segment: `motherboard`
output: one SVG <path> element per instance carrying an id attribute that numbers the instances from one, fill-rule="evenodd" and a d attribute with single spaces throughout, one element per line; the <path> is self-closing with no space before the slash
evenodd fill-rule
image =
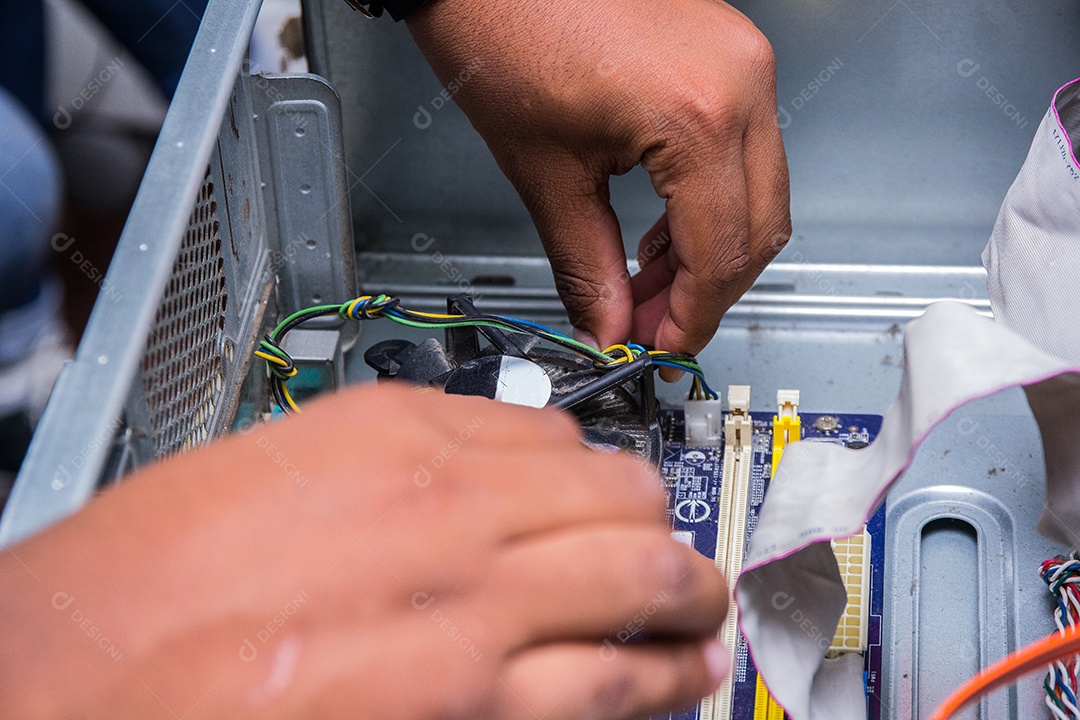
<path id="1" fill-rule="evenodd" d="M 781 391 L 796 399 L 786 410 L 782 401 L 778 414 L 748 412 L 748 387 L 742 399 L 728 405 L 735 405 L 715 418 L 716 430 L 696 433 L 686 428 L 686 414 L 681 410 L 661 410 L 659 414 L 663 438 L 662 472 L 668 495 L 668 511 L 673 537 L 715 561 L 730 580 L 737 576 L 778 461 L 785 445 L 795 441 L 833 443 L 856 449 L 872 443 L 881 426 L 880 415 L 798 414 L 796 393 Z M 880 506 L 863 532 L 832 545 L 848 590 L 848 605 L 835 634 L 810 627 L 806 631 L 820 634 L 823 654 L 830 657 L 853 652 L 863 655 L 868 720 L 881 719 L 882 612 L 884 579 L 885 507 Z M 731 678 L 716 693 L 689 710 L 664 716 L 670 720 L 783 720 L 786 716 L 758 675 L 735 617 L 730 617 L 721 635 L 733 653 Z M 731 432 L 741 424 L 742 432 Z"/>

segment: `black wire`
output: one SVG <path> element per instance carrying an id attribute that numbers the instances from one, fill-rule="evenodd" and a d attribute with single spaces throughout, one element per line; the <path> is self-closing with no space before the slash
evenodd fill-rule
<path id="1" fill-rule="evenodd" d="M 408 319 L 420 322 L 435 324 L 439 326 L 452 325 L 465 320 L 490 323 L 502 327 L 508 327 L 521 334 L 535 336 L 571 351 L 580 356 L 583 355 L 581 348 L 559 336 L 544 332 L 532 325 L 520 324 L 509 318 L 501 316 L 485 314 L 479 314 L 475 316 L 465 316 L 455 319 L 436 319 L 421 315 L 415 315 L 404 309 L 398 307 L 398 311 Z M 599 358 L 590 357 L 588 358 L 595 361 Z M 596 352 L 603 354 L 600 350 Z"/>
<path id="2" fill-rule="evenodd" d="M 278 378 L 271 378 L 271 390 L 274 400 L 283 413 L 288 414 L 292 411 L 288 406 L 281 389 L 281 384 Z"/>
<path id="3" fill-rule="evenodd" d="M 301 324 L 317 317 L 335 315 L 339 313 L 338 309 L 322 310 L 313 312 L 309 312 L 295 318 L 286 325 L 276 332 L 276 339 L 271 340 L 275 345 L 279 344 L 284 336 L 291 330 Z"/>

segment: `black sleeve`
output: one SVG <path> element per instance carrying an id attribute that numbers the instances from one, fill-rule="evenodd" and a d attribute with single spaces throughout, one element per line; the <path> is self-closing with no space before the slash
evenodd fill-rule
<path id="1" fill-rule="evenodd" d="M 426 4 L 431 0 L 372 0 L 368 2 L 361 0 L 352 0 L 351 4 L 364 5 L 373 16 L 381 16 L 384 10 L 396 21 L 400 21 Z"/>

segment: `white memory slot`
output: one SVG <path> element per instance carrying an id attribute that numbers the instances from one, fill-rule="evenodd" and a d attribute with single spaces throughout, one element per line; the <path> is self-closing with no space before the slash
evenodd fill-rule
<path id="1" fill-rule="evenodd" d="M 716 567 L 723 573 L 730 593 L 741 570 L 745 549 L 745 537 L 753 448 L 753 427 L 749 412 L 750 387 L 733 385 L 728 387 L 728 402 L 729 410 L 724 423 L 724 457 L 722 470 L 715 558 Z M 732 672 L 714 694 L 704 699 L 701 704 L 700 720 L 731 720 L 733 680 L 739 631 L 738 612 L 733 597 L 729 597 L 729 612 L 719 636 L 730 652 Z"/>

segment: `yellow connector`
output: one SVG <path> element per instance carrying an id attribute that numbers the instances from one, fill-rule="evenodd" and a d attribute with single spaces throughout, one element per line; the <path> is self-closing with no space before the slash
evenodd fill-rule
<path id="1" fill-rule="evenodd" d="M 773 417 L 773 438 L 772 471 L 771 477 L 775 477 L 776 470 L 786 446 L 801 439 L 801 423 L 798 413 L 800 394 L 798 390 L 782 390 L 777 393 L 778 414 Z M 772 696 L 768 690 L 760 673 L 757 678 L 755 697 L 754 720 L 784 720 L 785 716 L 783 708 Z"/>
<path id="2" fill-rule="evenodd" d="M 755 690 L 754 716 L 753 720 L 769 720 L 769 716 L 770 694 L 760 674 L 758 674 Z"/>
<path id="3" fill-rule="evenodd" d="M 870 561 L 872 540 L 868 530 L 864 530 L 849 537 L 832 541 L 832 546 L 849 600 L 839 621 L 835 635 L 826 656 L 833 657 L 850 653 L 862 653 L 866 651 L 868 640 Z"/>
<path id="4" fill-rule="evenodd" d="M 798 413 L 800 394 L 798 390 L 780 389 L 777 394 L 778 414 L 773 417 L 773 437 L 772 470 L 771 477 L 775 477 L 777 468 L 784 449 L 788 444 L 801 440 L 801 423 Z"/>
<path id="5" fill-rule="evenodd" d="M 758 674 L 755 692 L 754 720 L 784 720 L 785 714 L 783 709 L 772 696 L 764 682 L 760 674 Z"/>

